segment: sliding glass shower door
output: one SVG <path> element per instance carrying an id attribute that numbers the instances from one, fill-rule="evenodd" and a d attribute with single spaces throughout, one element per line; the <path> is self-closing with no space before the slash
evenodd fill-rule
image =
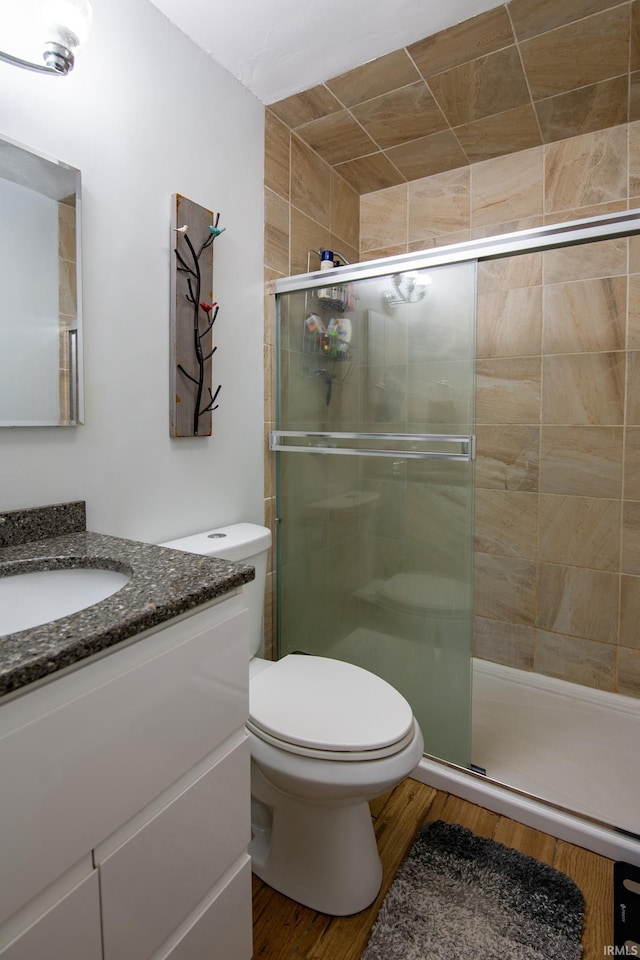
<path id="1" fill-rule="evenodd" d="M 475 262 L 469 262 L 292 290 L 278 295 L 278 423 L 270 444 L 277 451 L 279 655 L 298 651 L 355 662 L 388 680 L 408 698 L 423 731 L 426 753 L 466 766 L 470 763 L 472 567 L 473 525 Z"/>

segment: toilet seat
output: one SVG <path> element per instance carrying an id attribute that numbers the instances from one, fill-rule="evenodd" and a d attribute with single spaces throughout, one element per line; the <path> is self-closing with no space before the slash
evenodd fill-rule
<path id="1" fill-rule="evenodd" d="M 412 741 L 415 730 L 413 712 L 404 697 L 388 683 L 370 672 L 352 664 L 327 658 L 290 654 L 252 677 L 250 689 L 250 716 L 247 727 L 255 736 L 287 752 L 318 759 L 352 761 L 381 759 L 398 753 Z"/>

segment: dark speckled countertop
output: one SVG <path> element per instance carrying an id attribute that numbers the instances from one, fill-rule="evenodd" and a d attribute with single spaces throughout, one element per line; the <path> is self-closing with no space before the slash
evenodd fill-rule
<path id="1" fill-rule="evenodd" d="M 164 623 L 240 587 L 254 578 L 254 567 L 133 541 L 84 531 L 84 501 L 29 510 L 0 513 L 0 577 L 37 570 L 76 567 L 106 568 L 129 574 L 131 578 L 124 587 L 100 602 L 63 618 L 19 632 L 0 636 L 0 695 L 8 694 L 104 650 L 111 646 Z"/>

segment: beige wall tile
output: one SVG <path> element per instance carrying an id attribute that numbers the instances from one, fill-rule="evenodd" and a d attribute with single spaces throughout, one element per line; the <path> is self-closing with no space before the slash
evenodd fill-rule
<path id="1" fill-rule="evenodd" d="M 478 264 L 478 294 L 484 294 L 494 291 L 510 290 L 515 288 L 538 285 L 542 283 L 542 253 L 533 253 L 482 262 Z"/>
<path id="2" fill-rule="evenodd" d="M 624 497 L 627 500 L 636 500 L 640 501 L 640 427 L 627 427 L 625 434 Z"/>
<path id="3" fill-rule="evenodd" d="M 420 79 L 420 75 L 411 59 L 403 48 L 364 64 L 336 77 L 326 81 L 326 86 L 345 106 L 349 107 L 412 83 Z"/>
<path id="4" fill-rule="evenodd" d="M 408 245 L 408 252 L 413 252 L 465 242 L 470 239 L 470 232 L 468 229 L 448 234 L 443 234 L 433 237 L 428 237 L 412 241 Z"/>
<path id="5" fill-rule="evenodd" d="M 627 291 L 627 277 L 617 277 L 552 284 L 547 284 L 544 291 L 544 317 L 543 350 L 544 354 L 621 350 L 625 348 L 625 334 Z"/>
<path id="6" fill-rule="evenodd" d="M 542 317 L 542 286 L 531 286 L 502 291 L 480 294 L 477 298 L 477 356 L 481 358 L 538 355 L 541 349 Z"/>
<path id="7" fill-rule="evenodd" d="M 629 74 L 629 121 L 633 122 L 640 119 L 640 71 L 635 71 Z"/>
<path id="8" fill-rule="evenodd" d="M 477 401 L 476 414 L 478 423 L 510 423 L 531 424 L 539 422 L 540 412 L 540 391 L 541 367 L 539 358 L 510 358 L 503 359 L 479 360 L 477 364 Z"/>
<path id="9" fill-rule="evenodd" d="M 522 106 L 531 101 L 518 50 L 514 44 L 472 61 L 468 61 L 438 74 L 429 76 L 429 86 L 450 124 L 454 127 Z"/>
<path id="10" fill-rule="evenodd" d="M 455 135 L 470 161 L 470 164 L 539 146 L 542 142 L 539 124 L 532 104 L 528 103 L 522 106 L 455 127 Z"/>
<path id="11" fill-rule="evenodd" d="M 269 105 L 269 109 L 291 129 L 301 125 L 336 112 L 341 109 L 341 104 L 327 88 L 322 84 Z"/>
<path id="12" fill-rule="evenodd" d="M 440 173 L 408 183 L 409 223 L 409 241 L 450 234 L 459 231 L 468 231 L 470 227 L 470 171 L 468 167 Z"/>
<path id="13" fill-rule="evenodd" d="M 475 553 L 475 593 L 474 608 L 477 616 L 519 624 L 533 625 L 535 620 L 536 594 L 536 563 L 530 560 Z"/>
<path id="14" fill-rule="evenodd" d="M 518 40 L 523 40 L 537 35 L 617 5 L 620 0 L 565 0 L 560 4 L 553 0 L 509 0 L 509 12 Z"/>
<path id="15" fill-rule="evenodd" d="M 330 239 L 330 249 L 341 256 L 350 264 L 354 264 L 360 261 L 359 250 L 358 246 L 353 247 L 332 232 Z"/>
<path id="16" fill-rule="evenodd" d="M 285 275 L 289 274 L 289 203 L 269 189 L 265 189 L 265 265 Z"/>
<path id="17" fill-rule="evenodd" d="M 631 274 L 640 273 L 640 235 L 630 236 L 628 240 L 629 260 L 629 273 Z"/>
<path id="18" fill-rule="evenodd" d="M 471 218 L 472 228 L 541 215 L 543 211 L 543 148 L 539 147 L 516 154 L 490 160 L 474 165 L 471 172 Z"/>
<path id="19" fill-rule="evenodd" d="M 478 488 L 476 492 L 475 503 L 475 550 L 481 553 L 530 559 L 535 559 L 537 551 L 538 499 L 537 493 Z"/>
<path id="20" fill-rule="evenodd" d="M 624 5 L 566 25 L 520 43 L 520 51 L 533 99 L 538 100 L 623 74 L 628 70 L 629 30 L 629 10 Z"/>
<path id="21" fill-rule="evenodd" d="M 533 657 L 535 638 L 535 631 L 533 627 L 517 624 L 506 623 L 481 617 L 474 617 L 473 628 L 473 656 L 519 669 L 529 671 L 533 669 Z"/>
<path id="22" fill-rule="evenodd" d="M 477 436 L 476 484 L 478 488 L 521 491 L 536 491 L 538 487 L 539 457 L 539 426 L 502 424 L 498 426 L 492 425 L 477 425 Z"/>
<path id="23" fill-rule="evenodd" d="M 622 557 L 622 573 L 636 576 L 640 575 L 640 502 L 634 501 L 626 501 L 623 505 Z"/>
<path id="24" fill-rule="evenodd" d="M 330 200 L 331 215 L 330 220 L 331 232 L 343 242 L 357 250 L 359 246 L 359 232 L 360 198 L 356 191 L 331 169 Z"/>
<path id="25" fill-rule="evenodd" d="M 272 190 L 285 199 L 289 199 L 290 181 L 290 142 L 291 136 L 289 128 L 271 112 L 267 109 L 265 113 L 265 187 Z"/>
<path id="26" fill-rule="evenodd" d="M 482 239 L 519 231 L 528 231 L 540 227 L 544 225 L 544 217 L 541 215 L 507 221 L 483 225 L 479 227 L 473 227 L 471 233 L 471 239 Z"/>
<path id="27" fill-rule="evenodd" d="M 408 52 L 425 77 L 450 69 L 471 59 L 475 59 L 509 45 L 515 41 L 506 9 L 502 6 L 498 6 L 493 9 L 448 28 L 408 46 Z"/>
<path id="28" fill-rule="evenodd" d="M 622 486 L 622 460 L 623 428 L 574 426 L 570 427 L 544 425 L 541 432 L 540 464 L 540 488 L 541 492 L 613 499 L 620 499 Z"/>
<path id="29" fill-rule="evenodd" d="M 433 96 L 423 80 L 419 81 L 352 107 L 351 112 L 379 147 L 385 149 L 430 135 L 446 128 L 447 123 Z"/>
<path id="30" fill-rule="evenodd" d="M 636 274 L 632 274 L 628 280 L 628 317 L 627 346 L 629 350 L 636 350 L 640 349 L 640 275 Z M 631 259 L 631 243 L 630 245 L 630 261 Z"/>
<path id="31" fill-rule="evenodd" d="M 640 120 L 629 124 L 628 129 L 629 171 L 629 177 L 628 196 L 633 197 L 640 196 Z"/>
<path id="32" fill-rule="evenodd" d="M 407 244 L 408 203 L 407 186 L 403 184 L 362 197 L 360 204 L 360 248 L 364 252 L 401 244 Z"/>
<path id="33" fill-rule="evenodd" d="M 535 672 L 603 690 L 614 691 L 616 680 L 616 649 L 608 644 L 538 630 L 534 663 Z"/>
<path id="34" fill-rule="evenodd" d="M 303 214 L 295 208 L 291 208 L 291 239 L 290 275 L 308 272 L 308 256 L 309 250 L 317 250 L 321 248 L 330 248 L 330 236 L 329 229 Z"/>
<path id="35" fill-rule="evenodd" d="M 404 182 L 406 178 L 401 173 L 381 151 L 364 157 L 342 163 L 336 166 L 336 172 L 341 176 L 360 194 L 368 194 Z"/>
<path id="36" fill-rule="evenodd" d="M 296 128 L 297 135 L 332 166 L 376 152 L 377 146 L 346 109 Z"/>
<path id="37" fill-rule="evenodd" d="M 408 252 L 406 244 L 400 244 L 398 245 L 392 245 L 388 247 L 364 252 L 361 252 L 360 259 L 362 261 L 369 261 L 402 254 Z"/>
<path id="38" fill-rule="evenodd" d="M 312 150 L 294 135 L 291 138 L 291 204 L 323 226 L 329 227 L 330 217 L 330 167 Z"/>
<path id="39" fill-rule="evenodd" d="M 543 276 L 545 284 L 581 279 L 627 275 L 627 239 L 617 239 L 601 241 L 548 251 L 543 254 Z"/>
<path id="40" fill-rule="evenodd" d="M 615 645 L 617 639 L 619 578 L 617 574 L 550 563 L 540 562 L 538 570 L 538 606 L 537 625 L 541 629 Z"/>
<path id="41" fill-rule="evenodd" d="M 622 575 L 621 580 L 620 623 L 620 632 L 619 641 L 620 645 L 640 650 L 640 577 Z"/>
<path id="42" fill-rule="evenodd" d="M 610 352 L 544 356 L 543 361 L 542 424 L 619 425 L 623 423 L 624 413 L 625 354 L 620 352 Z"/>
<path id="43" fill-rule="evenodd" d="M 621 505 L 619 500 L 611 500 L 542 494 L 540 498 L 539 541 L 539 560 L 555 563 L 615 572 L 619 570 L 620 556 Z"/>
<path id="44" fill-rule="evenodd" d="M 627 198 L 627 136 L 626 127 L 622 126 L 587 134 L 551 144 L 546 148 L 545 177 L 545 212 L 567 210 Z"/>
<path id="45" fill-rule="evenodd" d="M 620 648 L 618 655 L 618 692 L 627 696 L 640 697 L 640 650 L 633 650 L 624 648 Z"/>
<path id="46" fill-rule="evenodd" d="M 451 129 L 442 131 L 396 147 L 388 148 L 384 154 L 396 167 L 405 179 L 409 181 L 468 165 L 468 159 Z"/>
<path id="47" fill-rule="evenodd" d="M 626 75 L 593 84 L 536 102 L 534 106 L 544 142 L 549 143 L 626 123 L 628 119 L 628 98 L 627 91 L 628 79 Z"/>
<path id="48" fill-rule="evenodd" d="M 635 71 L 640 67 L 640 6 L 637 0 L 632 0 L 631 5 L 631 22 L 630 53 L 629 64 L 630 70 Z"/>
<path id="49" fill-rule="evenodd" d="M 607 215 L 607 214 L 626 211 L 629 207 L 627 200 L 623 199 L 622 200 L 586 206 L 570 210 L 548 213 L 544 215 L 544 225 L 560 224 L 571 221 Z"/>
<path id="50" fill-rule="evenodd" d="M 640 351 L 630 351 L 627 355 L 627 405 L 626 418 L 628 424 L 636 425 L 640 425 Z"/>

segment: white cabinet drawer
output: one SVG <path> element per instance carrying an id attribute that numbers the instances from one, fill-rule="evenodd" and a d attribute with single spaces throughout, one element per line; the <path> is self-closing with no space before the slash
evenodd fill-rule
<path id="1" fill-rule="evenodd" d="M 153 955 L 202 900 L 246 849 L 250 838 L 250 763 L 249 744 L 247 738 L 99 864 L 102 905 L 104 954 L 105 960 L 144 960 Z"/>
<path id="2" fill-rule="evenodd" d="M 101 960 L 102 956 L 98 873 L 94 870 L 90 875 L 47 911 L 16 939 L 0 951 L 0 960 Z"/>
<path id="3" fill-rule="evenodd" d="M 176 623 L 0 707 L 0 770 L 12 772 L 3 780 L 0 873 L 0 923 L 43 889 L 216 749 L 224 740 L 243 728 L 248 712 L 248 613 L 239 595 Z"/>
<path id="4" fill-rule="evenodd" d="M 163 955 L 162 960 L 249 960 L 252 956 L 251 865 L 248 859 L 239 869 L 226 886 L 205 909 L 168 954 Z"/>

